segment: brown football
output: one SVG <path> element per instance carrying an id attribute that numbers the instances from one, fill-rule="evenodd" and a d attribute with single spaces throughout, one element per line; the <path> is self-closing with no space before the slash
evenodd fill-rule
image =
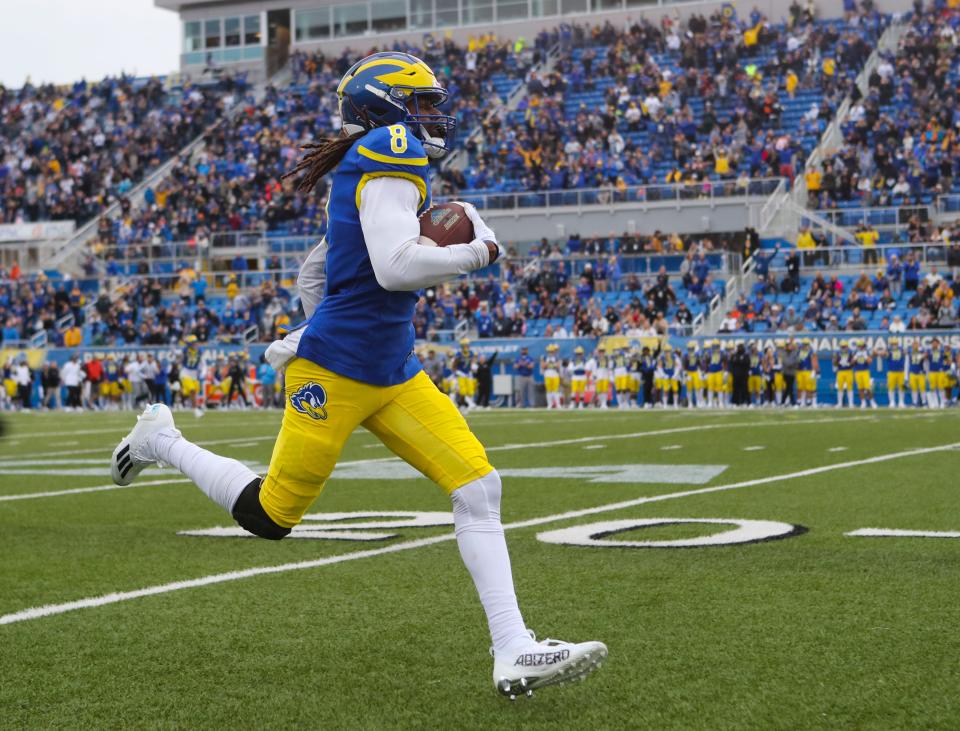
<path id="1" fill-rule="evenodd" d="M 473 226 L 460 203 L 449 202 L 434 205 L 420 216 L 420 232 L 419 243 L 423 245 L 444 247 L 449 245 L 469 243 L 475 239 Z"/>

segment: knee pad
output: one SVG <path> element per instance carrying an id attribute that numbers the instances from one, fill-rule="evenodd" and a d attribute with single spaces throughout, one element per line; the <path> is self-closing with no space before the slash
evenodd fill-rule
<path id="1" fill-rule="evenodd" d="M 489 522 L 500 523 L 500 505 L 502 490 L 502 484 L 498 473 L 495 469 L 485 475 L 455 490 L 451 495 L 455 524 L 458 530 L 468 525 Z"/>
<path id="2" fill-rule="evenodd" d="M 275 523 L 267 514 L 260 503 L 259 496 L 262 479 L 258 478 L 245 487 L 238 498 L 232 510 L 232 516 L 241 527 L 259 537 L 271 540 L 279 540 L 287 536 L 293 529 L 283 527 Z"/>

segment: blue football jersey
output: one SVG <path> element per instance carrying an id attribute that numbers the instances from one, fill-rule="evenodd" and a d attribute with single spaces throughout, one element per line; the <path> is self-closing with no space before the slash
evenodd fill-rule
<path id="1" fill-rule="evenodd" d="M 333 175 L 328 204 L 328 217 L 325 291 L 299 343 L 298 355 L 338 374 L 367 383 L 386 386 L 406 382 L 422 369 L 413 349 L 414 339 L 413 314 L 418 297 L 415 292 L 389 292 L 378 285 L 368 254 L 359 218 L 360 192 L 370 180 L 380 177 L 399 177 L 412 181 L 420 192 L 419 214 L 431 206 L 428 158 L 421 143 L 404 124 L 372 129 L 350 148 Z"/>

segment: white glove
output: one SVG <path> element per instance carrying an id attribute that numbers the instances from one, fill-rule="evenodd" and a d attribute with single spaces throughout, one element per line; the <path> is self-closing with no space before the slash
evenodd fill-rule
<path id="1" fill-rule="evenodd" d="M 291 332 L 284 338 L 280 340 L 275 340 L 267 349 L 265 353 L 265 358 L 270 365 L 277 371 L 285 367 L 292 359 L 296 357 L 299 343 L 305 328 L 301 327 Z"/>
<path id="2" fill-rule="evenodd" d="M 464 208 L 465 213 L 473 225 L 475 238 L 484 241 L 490 241 L 499 244 L 495 234 L 482 219 L 473 205 L 467 202 L 459 201 L 455 201 Z"/>

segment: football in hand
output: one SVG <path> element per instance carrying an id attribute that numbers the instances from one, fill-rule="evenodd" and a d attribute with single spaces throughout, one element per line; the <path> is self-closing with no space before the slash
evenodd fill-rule
<path id="1" fill-rule="evenodd" d="M 470 243 L 475 238 L 473 225 L 461 204 L 453 202 L 436 204 L 420 215 L 420 234 L 419 241 L 421 245 L 445 247 L 449 245 Z"/>

